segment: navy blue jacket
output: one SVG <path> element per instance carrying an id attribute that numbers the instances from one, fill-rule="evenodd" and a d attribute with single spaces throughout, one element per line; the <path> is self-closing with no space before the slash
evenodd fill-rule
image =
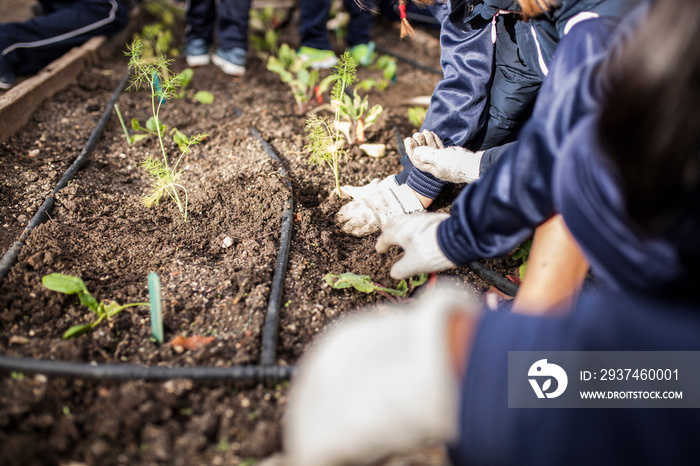
<path id="1" fill-rule="evenodd" d="M 539 95 L 533 115 L 522 131 L 518 142 L 512 144 L 492 168 L 479 180 L 464 188 L 452 205 L 451 216 L 438 227 L 438 239 L 441 249 L 452 262 L 462 265 L 476 259 L 502 256 L 518 245 L 555 212 L 552 193 L 552 177 L 554 165 L 568 134 L 582 117 L 599 108 L 602 97 L 602 90 L 596 72 L 606 56 L 615 23 L 605 19 L 592 19 L 577 25 L 562 41 L 551 65 L 550 73 Z"/>
<path id="2" fill-rule="evenodd" d="M 608 21 L 597 19 L 580 23 L 562 42 L 554 60 L 551 72 L 542 89 L 532 119 L 524 128 L 519 141 L 511 146 L 485 176 L 462 191 L 452 206 L 451 217 L 438 227 L 438 242 L 443 252 L 455 263 L 464 264 L 479 258 L 502 256 L 514 248 L 534 231 L 536 227 L 556 213 L 560 213 L 591 264 L 594 272 L 610 288 L 666 294 L 670 292 L 693 293 L 700 275 L 695 264 L 700 257 L 700 195 L 696 191 L 674 227 L 661 236 L 651 237 L 642 232 L 626 214 L 619 176 L 598 145 L 596 134 L 596 118 L 603 101 L 605 78 L 600 70 L 607 55 L 606 48 L 605 31 L 613 31 Z M 641 8 L 631 18 L 631 22 L 645 11 Z"/>
<path id="3" fill-rule="evenodd" d="M 555 319 L 500 312 L 490 312 L 485 315 L 476 333 L 461 393 L 459 437 L 450 450 L 451 465 L 539 465 L 543 466 L 578 465 L 668 465 L 697 464 L 700 453 L 697 431 L 700 424 L 700 409 L 517 409 L 508 407 L 508 351 L 700 351 L 700 310 L 697 303 L 663 300 L 651 296 L 609 293 L 588 295 L 568 317 Z"/>
<path id="4" fill-rule="evenodd" d="M 500 15 L 498 11 L 519 11 L 518 3 L 511 0 L 487 0 L 483 3 L 464 0 L 454 4 L 450 15 L 442 24 L 441 35 L 443 79 L 436 86 L 423 127 L 438 134 L 445 146 L 462 146 L 475 150 L 490 149 L 512 141 L 529 115 L 535 98 L 543 79 L 549 72 L 549 66 L 559 41 L 577 21 L 596 16 L 618 20 L 636 4 L 639 0 L 562 0 L 559 7 L 527 22 L 517 19 L 515 15 Z M 445 183 L 429 174 L 415 169 L 407 158 L 401 161 L 407 173 L 399 175 L 398 182 L 405 182 L 417 192 L 430 198 L 436 198 Z M 482 174 L 504 150 L 497 149 L 482 159 Z"/>

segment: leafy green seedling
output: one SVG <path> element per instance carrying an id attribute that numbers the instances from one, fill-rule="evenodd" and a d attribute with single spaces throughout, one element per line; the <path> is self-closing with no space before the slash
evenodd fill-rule
<path id="1" fill-rule="evenodd" d="M 367 275 L 357 275 L 353 273 L 343 273 L 339 275 L 327 274 L 324 277 L 327 284 L 335 289 L 343 289 L 352 287 L 357 290 L 368 294 L 375 293 L 379 294 L 393 301 L 397 301 L 397 298 L 406 298 L 417 287 L 426 282 L 428 278 L 428 274 L 421 274 L 410 278 L 408 282 L 405 280 L 401 280 L 396 288 L 388 288 L 376 283 Z"/>
<path id="2" fill-rule="evenodd" d="M 186 93 L 186 89 L 191 82 L 194 76 L 194 72 L 191 68 L 187 68 L 182 71 L 181 76 L 182 74 L 182 79 L 180 84 L 180 88 L 175 97 L 181 99 L 185 97 Z"/>
<path id="3" fill-rule="evenodd" d="M 532 240 L 528 239 L 521 244 L 512 254 L 512 258 L 516 260 L 523 260 L 519 268 L 519 277 L 522 281 L 524 279 L 526 272 L 529 255 L 532 245 Z"/>
<path id="4" fill-rule="evenodd" d="M 383 107 L 380 104 L 374 105 L 370 110 L 367 95 L 361 97 L 358 92 L 354 92 L 352 97 L 347 94 L 343 94 L 341 101 L 333 101 L 334 105 L 339 105 L 340 118 L 348 123 L 347 130 L 342 131 L 351 146 L 357 143 L 362 144 L 365 142 L 365 129 L 375 124 L 383 111 Z"/>
<path id="5" fill-rule="evenodd" d="M 310 70 L 307 63 L 297 56 L 296 52 L 286 44 L 282 44 L 279 49 L 277 56 L 270 56 L 267 65 L 267 69 L 278 74 L 281 80 L 289 86 L 296 103 L 296 111 L 298 115 L 304 115 L 319 97 L 323 95 L 330 87 L 336 79 L 336 75 L 332 75 L 320 80 L 319 70 Z"/>
<path id="6" fill-rule="evenodd" d="M 214 102 L 214 96 L 211 92 L 202 90 L 194 94 L 193 98 L 197 101 L 203 104 L 210 104 Z"/>
<path id="7" fill-rule="evenodd" d="M 275 9 L 272 5 L 267 5 L 262 8 L 254 8 L 250 10 L 249 28 L 251 32 L 250 39 L 253 48 L 261 59 L 266 60 L 270 57 L 278 54 L 278 44 L 279 34 L 276 30 L 284 21 L 285 16 L 283 12 Z"/>
<path id="8" fill-rule="evenodd" d="M 249 28 L 256 33 L 264 34 L 267 30 L 274 30 L 281 27 L 285 19 L 285 15 L 284 11 L 275 8 L 271 5 L 267 5 L 262 8 L 254 8 L 250 10 L 249 24 Z"/>
<path id="9" fill-rule="evenodd" d="M 58 273 L 53 273 L 43 277 L 42 280 L 43 285 L 50 290 L 70 295 L 77 294 L 81 304 L 97 315 L 97 319 L 86 325 L 76 325 L 68 329 L 63 335 L 63 339 L 68 339 L 77 337 L 87 332 L 96 326 L 105 319 L 110 320 L 125 308 L 137 306 L 149 306 L 149 303 L 140 302 L 121 305 L 114 301 L 105 300 L 98 302 L 89 292 L 81 278 L 74 276 L 66 275 Z"/>
<path id="10" fill-rule="evenodd" d="M 167 99 L 176 97 L 186 76 L 182 73 L 171 76 L 167 69 L 172 61 L 161 56 L 150 59 L 143 58 L 143 44 L 134 40 L 126 54 L 130 57 L 129 65 L 133 72 L 130 87 L 150 89 L 152 114 L 143 128 L 136 117 L 130 121 L 135 135 L 129 136 L 120 113 L 118 115 L 128 141 L 132 143 L 150 135 L 157 135 L 161 157 L 149 156 L 141 165 L 153 179 L 153 189 L 141 199 L 146 207 L 157 205 L 162 197 L 167 195 L 175 202 L 185 221 L 187 220 L 188 196 L 186 188 L 178 182 L 183 173 L 177 168 L 182 159 L 190 150 L 191 146 L 198 144 L 208 136 L 204 132 L 189 137 L 174 127 L 170 132 L 181 153 L 174 164 L 170 164 L 163 140 L 168 127 L 160 121 L 160 111 L 163 104 Z M 179 190 L 184 194 L 184 201 L 180 198 Z"/>
<path id="11" fill-rule="evenodd" d="M 335 111 L 333 124 L 327 118 L 312 115 L 307 119 L 306 130 L 310 141 L 306 148 L 311 151 L 310 162 L 318 164 L 325 162 L 332 170 L 335 181 L 335 189 L 339 197 L 343 197 L 340 188 L 339 164 L 342 157 L 346 156 L 347 150 L 343 148 L 343 136 L 340 130 L 341 103 L 334 106 Z M 340 58 L 335 68 L 334 81 L 332 92 L 332 100 L 339 103 L 343 101 L 347 87 L 356 81 L 356 63 L 349 53 L 345 52 Z"/>
<path id="12" fill-rule="evenodd" d="M 409 108 L 407 112 L 409 120 L 414 127 L 415 128 L 421 128 L 427 114 L 427 109 L 423 107 L 417 106 Z"/>
<path id="13" fill-rule="evenodd" d="M 278 47 L 279 33 L 273 29 L 268 29 L 263 36 L 251 35 L 250 40 L 253 48 L 258 56 L 263 60 L 267 60 L 278 53 Z"/>

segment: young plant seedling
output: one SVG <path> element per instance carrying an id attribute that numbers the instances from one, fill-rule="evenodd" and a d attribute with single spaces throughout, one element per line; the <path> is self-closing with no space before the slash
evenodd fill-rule
<path id="1" fill-rule="evenodd" d="M 141 165 L 153 179 L 153 190 L 142 198 L 143 204 L 148 207 L 157 205 L 162 197 L 167 195 L 175 202 L 185 222 L 187 220 L 188 196 L 186 188 L 178 182 L 182 174 L 178 167 L 182 159 L 190 150 L 191 146 L 199 144 L 208 135 L 203 132 L 189 137 L 174 127 L 169 133 L 180 150 L 180 154 L 174 164 L 170 163 L 164 142 L 164 137 L 167 132 L 167 126 L 160 121 L 160 111 L 163 104 L 167 99 L 176 97 L 185 77 L 182 73 L 171 76 L 168 67 L 172 60 L 160 56 L 150 59 L 144 59 L 142 52 L 142 43 L 134 40 L 126 54 L 130 57 L 130 67 L 133 73 L 130 86 L 136 89 L 145 88 L 150 89 L 152 114 L 143 128 L 136 117 L 130 121 L 135 134 L 130 137 L 116 105 L 119 118 L 128 141 L 132 143 L 154 134 L 158 139 L 161 157 L 149 156 Z M 184 201 L 180 198 L 179 190 L 184 194 Z"/>
<path id="2" fill-rule="evenodd" d="M 324 278 L 327 284 L 335 289 L 343 289 L 352 287 L 357 290 L 368 294 L 375 293 L 379 294 L 394 302 L 408 297 L 416 287 L 420 286 L 428 280 L 428 274 L 421 274 L 410 278 L 408 282 L 405 280 L 401 280 L 396 288 L 388 288 L 376 283 L 367 275 L 357 275 L 353 273 L 345 273 L 338 275 L 326 274 Z"/>
<path id="3" fill-rule="evenodd" d="M 347 150 L 342 147 L 344 142 L 340 127 L 341 108 L 346 89 L 356 81 L 356 64 L 348 52 L 344 52 L 335 68 L 335 80 L 332 91 L 335 112 L 332 124 L 326 117 L 319 117 L 313 114 L 307 119 L 306 129 L 310 142 L 306 147 L 311 152 L 310 161 L 317 164 L 324 162 L 331 168 L 335 181 L 335 189 L 339 197 L 341 197 L 339 167 L 340 159 L 346 155 Z"/>
<path id="4" fill-rule="evenodd" d="M 43 285 L 50 290 L 70 295 L 77 294 L 81 304 L 86 307 L 92 312 L 96 314 L 97 319 L 88 324 L 82 325 L 76 325 L 68 329 L 63 335 L 63 339 L 68 339 L 77 337 L 87 332 L 99 324 L 105 319 L 110 320 L 118 314 L 125 308 L 137 306 L 149 306 L 149 303 L 140 302 L 121 305 L 114 301 L 105 300 L 98 302 L 89 292 L 81 278 L 74 276 L 66 275 L 58 273 L 53 273 L 43 277 L 42 280 Z"/>
<path id="5" fill-rule="evenodd" d="M 427 108 L 419 106 L 408 108 L 407 112 L 408 118 L 411 124 L 416 128 L 421 128 L 427 114 Z"/>
<path id="6" fill-rule="evenodd" d="M 269 57 L 267 65 L 267 69 L 276 73 L 280 76 L 281 80 L 289 86 L 296 103 L 296 113 L 303 116 L 309 109 L 330 87 L 336 79 L 335 75 L 331 75 L 319 81 L 319 70 L 309 70 L 308 65 L 286 44 L 282 44 L 278 51 L 278 55 Z"/>
<path id="7" fill-rule="evenodd" d="M 251 35 L 250 38 L 251 43 L 259 58 L 263 60 L 267 60 L 278 53 L 278 42 L 279 36 L 278 32 L 273 29 L 269 29 L 261 36 L 255 35 Z"/>
<path id="8" fill-rule="evenodd" d="M 342 131 L 350 145 L 358 144 L 364 144 L 366 140 L 365 135 L 365 129 L 375 124 L 383 111 L 383 107 L 380 104 L 374 105 L 370 110 L 367 96 L 361 97 L 358 92 L 354 92 L 352 97 L 346 93 L 342 96 L 342 100 L 338 101 L 333 101 L 334 105 L 339 105 L 340 117 L 347 125 L 340 125 L 339 129 Z"/>
<path id="9" fill-rule="evenodd" d="M 522 281 L 525 276 L 527 267 L 527 263 L 529 258 L 529 254 L 532 246 L 532 241 L 533 240 L 529 239 L 525 241 L 513 252 L 512 257 L 513 259 L 523 261 L 519 267 L 519 277 Z"/>
<path id="10" fill-rule="evenodd" d="M 285 14 L 281 11 L 275 9 L 272 5 L 268 5 L 260 9 L 254 8 L 250 10 L 249 28 L 251 32 L 250 39 L 253 48 L 261 59 L 266 60 L 270 57 L 278 54 L 278 44 L 279 34 L 276 29 L 285 21 Z"/>

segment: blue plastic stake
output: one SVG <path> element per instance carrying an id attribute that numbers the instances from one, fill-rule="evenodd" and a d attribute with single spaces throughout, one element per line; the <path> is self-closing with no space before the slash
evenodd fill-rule
<path id="1" fill-rule="evenodd" d="M 161 291 L 161 286 L 159 276 L 154 272 L 150 272 L 148 276 L 149 295 L 151 318 L 152 334 L 159 344 L 164 342 L 164 336 L 162 318 Z"/>
<path id="2" fill-rule="evenodd" d="M 165 98 L 163 90 L 162 83 L 160 77 L 157 72 L 153 73 L 154 82 L 154 86 L 156 91 L 156 95 L 160 97 L 159 103 L 162 105 L 165 101 Z"/>

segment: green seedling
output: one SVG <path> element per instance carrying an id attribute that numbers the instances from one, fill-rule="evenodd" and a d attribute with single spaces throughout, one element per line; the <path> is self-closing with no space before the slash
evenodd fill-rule
<path id="1" fill-rule="evenodd" d="M 180 154 L 174 164 L 170 164 L 164 142 L 164 137 L 167 133 L 167 126 L 160 121 L 160 111 L 164 102 L 168 99 L 177 97 L 179 91 L 186 76 L 181 73 L 170 76 L 168 69 L 172 60 L 161 56 L 150 59 L 143 58 L 143 44 L 139 41 L 133 41 L 126 54 L 130 57 L 129 65 L 132 70 L 132 76 L 129 88 L 145 88 L 150 90 L 152 115 L 142 127 L 137 118 L 132 118 L 131 124 L 134 135 L 129 135 L 120 112 L 115 105 L 121 125 L 130 144 L 151 135 L 157 136 L 160 150 L 160 157 L 149 155 L 141 165 L 153 179 L 153 189 L 141 199 L 146 207 L 156 206 L 162 197 L 167 195 L 175 202 L 185 221 L 187 220 L 188 204 L 188 194 L 186 188 L 178 182 L 182 175 L 178 167 L 185 154 L 189 153 L 191 146 L 199 144 L 208 135 L 203 132 L 190 137 L 173 127 L 169 133 L 180 150 Z M 184 194 L 184 201 L 180 198 L 179 190 Z"/>
<path id="2" fill-rule="evenodd" d="M 522 281 L 524 279 L 526 272 L 528 259 L 532 245 L 532 240 L 528 239 L 521 244 L 512 254 L 512 258 L 516 260 L 523 260 L 519 268 L 519 277 Z"/>
<path id="3" fill-rule="evenodd" d="M 260 59 L 267 60 L 278 53 L 278 44 L 279 36 L 278 32 L 273 29 L 268 29 L 263 36 L 251 35 L 250 37 L 250 41 L 254 50 Z"/>
<path id="4" fill-rule="evenodd" d="M 366 141 L 365 134 L 365 129 L 375 124 L 383 111 L 383 107 L 379 104 L 375 105 L 370 109 L 367 95 L 361 97 L 356 90 L 352 97 L 347 94 L 342 95 L 342 99 L 339 101 L 334 100 L 332 104 L 339 106 L 339 113 L 340 117 L 346 124 L 339 127 L 350 145 L 358 144 L 362 144 Z"/>
<path id="5" fill-rule="evenodd" d="M 410 123 L 416 128 L 421 128 L 427 114 L 427 109 L 423 107 L 418 106 L 409 108 L 407 112 Z"/>
<path id="6" fill-rule="evenodd" d="M 175 57 L 179 55 L 179 51 L 171 46 L 173 40 L 172 31 L 172 27 L 163 21 L 144 26 L 140 33 L 134 34 L 134 40 L 143 43 L 143 59 L 150 59 L 157 60 L 158 57 L 165 56 Z"/>
<path id="7" fill-rule="evenodd" d="M 277 56 L 270 56 L 267 65 L 267 69 L 276 73 L 280 76 L 281 80 L 289 86 L 296 103 L 296 113 L 303 116 L 311 107 L 314 103 L 319 101 L 321 97 L 330 87 L 336 79 L 335 75 L 331 75 L 323 79 L 320 79 L 319 70 L 310 70 L 305 62 L 297 56 L 296 52 L 286 44 L 282 44 L 279 49 Z"/>
<path id="8" fill-rule="evenodd" d="M 340 130 L 341 104 L 336 104 L 334 118 L 332 123 L 326 118 L 317 116 L 312 114 L 307 120 L 306 129 L 310 142 L 306 147 L 311 152 L 310 161 L 317 164 L 326 163 L 332 170 L 335 181 L 335 189 L 339 197 L 342 197 L 340 186 L 339 165 L 341 158 L 346 156 L 347 150 L 342 147 L 344 143 L 342 134 Z M 348 52 L 344 52 L 335 68 L 335 80 L 332 91 L 332 101 L 341 103 L 346 96 L 345 91 L 356 80 L 356 64 Z"/>
<path id="9" fill-rule="evenodd" d="M 249 28 L 256 33 L 263 34 L 267 31 L 273 29 L 278 29 L 283 23 L 285 19 L 285 13 L 281 10 L 276 9 L 271 5 L 267 5 L 262 8 L 254 8 L 250 10 L 249 21 Z"/>
<path id="10" fill-rule="evenodd" d="M 253 48 L 262 60 L 268 60 L 269 57 L 277 55 L 279 35 L 277 29 L 283 23 L 285 16 L 283 12 L 275 9 L 270 4 L 260 9 L 251 9 L 250 13 L 249 28 L 251 32 L 250 39 Z"/>
<path id="11" fill-rule="evenodd" d="M 353 273 L 344 273 L 339 275 L 326 274 L 324 278 L 327 284 L 335 289 L 353 288 L 357 290 L 368 294 L 375 293 L 382 295 L 392 301 L 396 301 L 399 299 L 404 299 L 408 297 L 416 287 L 420 286 L 428 280 L 428 274 L 420 274 L 410 278 L 408 282 L 405 280 L 401 280 L 396 288 L 390 288 L 384 287 L 374 281 L 367 275 L 357 275 Z"/>
<path id="12" fill-rule="evenodd" d="M 68 339 L 77 337 L 89 331 L 101 323 L 104 319 L 111 320 L 125 308 L 137 306 L 149 306 L 149 303 L 140 302 L 121 305 L 114 301 L 105 300 L 98 302 L 89 292 L 82 279 L 78 277 L 57 273 L 53 273 L 43 277 L 42 280 L 43 285 L 50 290 L 70 295 L 77 294 L 81 304 L 86 307 L 98 317 L 90 323 L 85 325 L 76 325 L 68 329 L 63 335 L 63 339 Z"/>
<path id="13" fill-rule="evenodd" d="M 175 3 L 168 0 L 150 0 L 143 2 L 143 6 L 148 13 L 153 17 L 158 19 L 162 24 L 170 28 L 175 27 L 176 19 L 185 17 L 185 12 L 184 8 L 177 6 Z"/>

